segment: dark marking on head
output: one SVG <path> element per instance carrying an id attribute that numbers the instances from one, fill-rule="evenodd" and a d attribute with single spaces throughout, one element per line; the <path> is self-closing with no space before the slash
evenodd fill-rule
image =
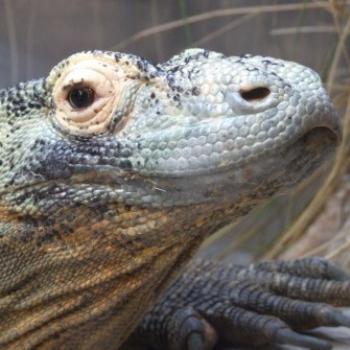
<path id="1" fill-rule="evenodd" d="M 119 163 L 119 167 L 122 169 L 127 170 L 131 170 L 132 168 L 132 162 L 131 164 L 130 160 L 126 159 L 122 160 Z"/>

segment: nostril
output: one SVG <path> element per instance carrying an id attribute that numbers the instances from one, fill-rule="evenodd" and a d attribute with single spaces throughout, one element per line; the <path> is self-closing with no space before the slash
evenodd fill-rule
<path id="1" fill-rule="evenodd" d="M 263 87 L 257 87 L 250 89 L 242 89 L 239 91 L 242 98 L 247 101 L 249 102 L 254 101 L 261 100 L 267 97 L 271 92 L 269 88 L 265 87 L 261 86 Z"/>

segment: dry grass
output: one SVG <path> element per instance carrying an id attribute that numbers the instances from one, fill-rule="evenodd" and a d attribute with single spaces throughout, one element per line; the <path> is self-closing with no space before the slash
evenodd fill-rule
<path id="1" fill-rule="evenodd" d="M 329 175 L 307 208 L 301 214 L 297 220 L 293 224 L 277 241 L 270 250 L 265 254 L 265 258 L 272 258 L 276 257 L 284 251 L 300 237 L 321 211 L 327 200 L 336 189 L 339 179 L 346 171 L 349 163 L 350 143 L 350 94 L 348 89 L 347 104 L 343 120 L 343 138 L 335 159 L 333 167 Z M 329 10 L 332 12 L 334 20 L 334 26 L 337 30 L 338 34 L 338 41 L 334 56 L 331 65 L 326 85 L 328 91 L 331 95 L 335 90 L 334 85 L 339 77 L 338 73 L 341 69 L 344 62 L 347 66 L 347 72 L 350 72 L 350 67 L 348 57 L 349 52 L 347 47 L 346 42 L 350 34 L 350 17 L 348 12 L 345 23 L 343 18 L 344 25 L 340 25 L 339 17 L 344 15 L 343 8 L 336 7 L 335 1 L 329 1 Z M 330 259 L 334 257 L 345 249 L 344 246 L 329 255 Z M 325 245 L 330 245 L 333 243 L 328 241 Z M 315 254 L 319 249 L 319 247 L 315 247 Z M 322 249 L 327 248 L 323 245 Z"/>
<path id="2" fill-rule="evenodd" d="M 328 5 L 326 1 L 316 1 L 308 2 L 302 1 L 297 3 L 280 4 L 238 7 L 220 9 L 191 16 L 152 27 L 138 32 L 126 39 L 120 42 L 116 45 L 112 47 L 112 50 L 118 50 L 126 48 L 127 46 L 140 40 L 159 33 L 175 29 L 187 25 L 210 20 L 212 19 L 219 18 L 237 16 L 242 16 L 252 14 L 277 13 L 301 10 L 311 9 L 328 8 Z"/>

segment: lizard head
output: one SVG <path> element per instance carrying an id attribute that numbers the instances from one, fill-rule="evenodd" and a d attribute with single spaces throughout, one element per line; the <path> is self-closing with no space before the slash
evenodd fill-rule
<path id="1" fill-rule="evenodd" d="M 0 93 L 1 158 L 0 194 L 2 198 L 7 198 L 14 210 L 29 214 L 38 210 L 45 214 L 62 206 L 67 207 L 99 202 L 103 204 L 117 202 L 145 207 L 170 207 L 212 202 L 230 202 L 250 196 L 264 198 L 290 187 L 311 173 L 334 149 L 339 140 L 339 120 L 317 74 L 310 69 L 295 63 L 257 56 L 226 57 L 221 54 L 198 49 L 190 49 L 157 66 L 139 57 L 127 54 L 94 51 L 76 54 L 58 64 L 45 79 L 22 84 Z"/>
<path id="2" fill-rule="evenodd" d="M 339 121 L 316 73 L 298 64 L 262 57 L 226 57 L 217 53 L 200 50 L 189 50 L 156 67 L 138 56 L 108 52 L 87 52 L 74 55 L 57 65 L 47 78 L 20 84 L 0 92 L 0 276 L 5 276 L 0 289 L 4 319 L 1 324 L 0 347 L 22 348 L 23 344 L 47 349 L 76 348 L 118 348 L 135 326 L 144 312 L 207 235 L 246 212 L 257 202 L 300 181 L 317 167 L 335 147 L 339 139 Z"/>

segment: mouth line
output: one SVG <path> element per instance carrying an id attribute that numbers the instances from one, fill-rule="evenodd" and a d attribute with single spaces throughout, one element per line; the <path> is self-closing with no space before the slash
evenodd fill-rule
<path id="1" fill-rule="evenodd" d="M 288 159 L 286 165 L 289 170 L 287 176 L 302 179 L 308 177 L 311 173 L 328 159 L 331 155 L 335 153 L 336 146 L 340 143 L 340 134 L 336 132 L 332 129 L 326 126 L 319 126 L 308 131 L 287 147 L 281 152 L 282 159 Z"/>
<path id="2" fill-rule="evenodd" d="M 302 144 L 306 153 L 318 153 L 325 148 L 329 148 L 334 147 L 334 150 L 341 142 L 341 135 L 338 131 L 331 128 L 327 126 L 318 126 L 311 129 L 305 133 L 294 142 L 288 148 Z"/>
<path id="3" fill-rule="evenodd" d="M 93 181 L 89 182 L 104 185 L 118 186 L 118 183 L 122 183 L 131 179 L 136 180 L 153 181 L 151 180 L 170 178 L 187 180 L 200 177 L 204 177 L 223 174 L 231 171 L 236 168 L 242 169 L 247 164 L 241 163 L 233 163 L 223 167 L 215 167 L 205 170 L 198 170 L 192 169 L 187 173 L 177 174 L 171 173 L 151 175 L 137 171 L 121 169 L 120 167 L 110 164 L 99 165 L 81 164 L 76 164 L 72 165 L 74 170 L 70 180 L 79 180 L 76 182 L 83 182 L 88 179 Z M 285 144 L 282 148 L 281 153 L 285 153 L 294 152 L 296 157 L 311 158 L 316 155 L 322 159 L 322 153 L 327 152 L 339 145 L 341 141 L 341 133 L 327 126 L 318 126 L 308 131 L 290 144 Z M 268 150 L 262 155 L 268 155 L 272 150 Z"/>
<path id="4" fill-rule="evenodd" d="M 161 175 L 157 174 L 154 176 L 147 174 L 142 174 L 137 171 L 121 169 L 120 167 L 111 164 L 97 165 L 77 163 L 71 164 L 72 170 L 72 174 L 67 178 L 39 181 L 14 189 L 10 189 L 0 192 L 1 197 L 12 191 L 22 191 L 30 188 L 32 189 L 54 183 L 68 184 L 69 183 L 78 185 L 81 184 L 99 185 L 117 188 L 130 180 L 143 181 L 150 183 L 159 179 L 168 179 L 189 180 L 194 179 L 198 182 L 198 177 L 218 176 L 229 172 L 236 167 L 239 168 L 244 168 L 244 164 L 231 164 L 221 168 L 213 168 L 206 171 L 195 171 L 184 174 L 175 175 L 170 173 Z M 288 145 L 284 145 L 279 152 L 283 158 L 287 156 L 296 168 L 298 163 L 300 168 L 302 163 L 306 163 L 317 157 L 320 163 L 337 147 L 341 142 L 341 137 L 340 128 L 336 129 L 328 126 L 321 125 L 313 128 L 308 131 Z M 271 149 L 266 153 L 271 153 Z"/>

